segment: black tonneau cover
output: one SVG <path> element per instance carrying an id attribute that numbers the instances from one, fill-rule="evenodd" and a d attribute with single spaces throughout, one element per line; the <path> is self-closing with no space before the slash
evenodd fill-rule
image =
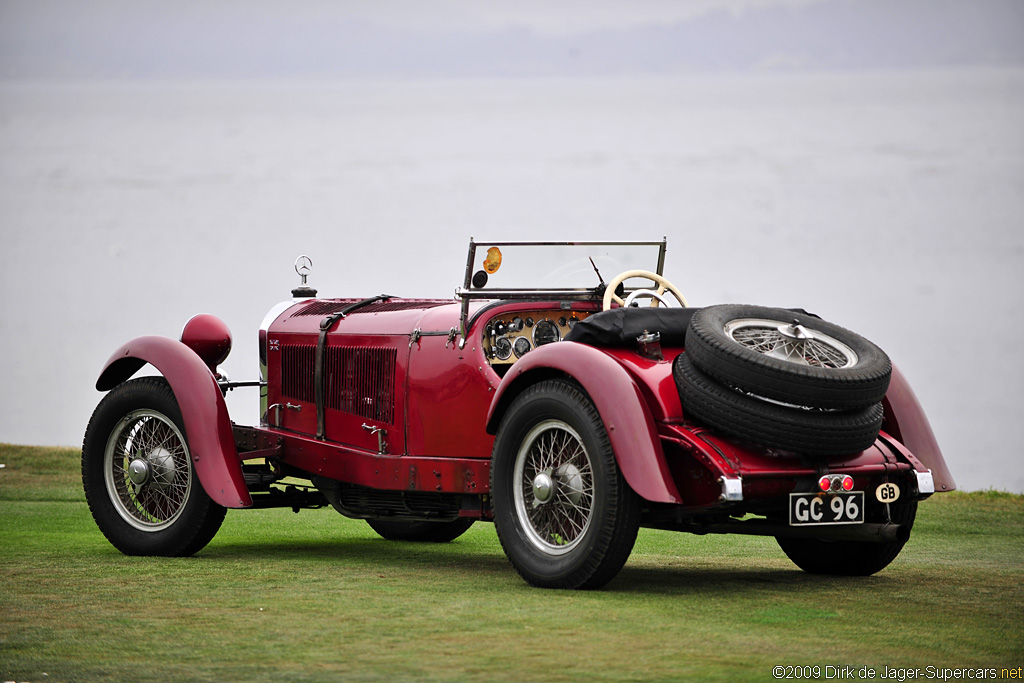
<path id="1" fill-rule="evenodd" d="M 636 347 L 637 337 L 647 332 L 659 332 L 661 344 L 666 347 L 683 347 L 687 328 L 691 318 L 698 308 L 682 308 L 620 307 L 590 316 L 576 324 L 565 337 L 565 341 L 573 341 L 601 347 Z"/>

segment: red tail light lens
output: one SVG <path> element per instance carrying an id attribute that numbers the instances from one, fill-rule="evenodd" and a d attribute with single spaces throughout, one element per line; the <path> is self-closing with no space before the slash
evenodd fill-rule
<path id="1" fill-rule="evenodd" d="M 819 478 L 818 483 L 820 491 L 825 492 L 853 491 L 855 483 L 853 477 L 849 475 L 843 475 L 833 474 L 831 475 L 825 475 Z"/>

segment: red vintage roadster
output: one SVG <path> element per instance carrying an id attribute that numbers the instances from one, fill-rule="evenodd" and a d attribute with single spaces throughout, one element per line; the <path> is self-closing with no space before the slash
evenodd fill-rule
<path id="1" fill-rule="evenodd" d="M 527 582 L 542 587 L 596 588 L 612 580 L 628 558 L 640 526 L 697 533 L 772 535 L 795 564 L 811 573 L 870 575 L 891 563 L 909 538 L 919 500 L 956 487 L 923 412 L 906 381 L 881 349 L 861 336 L 800 310 L 731 305 L 690 308 L 681 292 L 663 276 L 666 242 L 477 242 L 470 240 L 464 280 L 453 301 L 380 296 L 358 299 L 319 298 L 306 282 L 312 263 L 304 256 L 295 263 L 302 284 L 268 313 L 259 331 L 260 381 L 232 382 L 217 371 L 232 347 L 227 326 L 209 314 L 188 320 L 179 341 L 151 336 L 132 340 L 111 355 L 96 384 L 105 393 L 85 433 L 81 465 L 85 492 L 96 523 L 112 544 L 126 554 L 178 556 L 196 553 L 212 539 L 229 508 L 332 507 L 348 517 L 363 519 L 384 539 L 451 542 L 477 521 L 493 521 L 506 557 Z M 262 415 L 254 427 L 230 419 L 223 395 L 241 386 L 259 387 Z M 163 376 L 130 379 L 147 363 Z"/>

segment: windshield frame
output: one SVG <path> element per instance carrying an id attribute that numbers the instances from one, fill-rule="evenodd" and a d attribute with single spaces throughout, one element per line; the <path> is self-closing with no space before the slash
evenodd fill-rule
<path id="1" fill-rule="evenodd" d="M 604 276 L 615 277 L 620 273 L 601 274 L 600 283 L 593 287 L 566 288 L 562 289 L 550 288 L 508 288 L 494 289 L 472 288 L 473 271 L 478 247 L 586 247 L 658 247 L 658 254 L 655 273 L 663 277 L 667 239 L 666 235 L 659 241 L 630 240 L 626 241 L 476 241 L 471 235 L 469 243 L 465 275 L 463 285 L 455 290 L 456 298 L 461 299 L 460 329 L 462 338 L 459 346 L 464 346 L 466 340 L 469 305 L 471 300 L 531 300 L 540 298 L 562 300 L 584 300 L 599 299 L 603 296 L 605 288 Z"/>

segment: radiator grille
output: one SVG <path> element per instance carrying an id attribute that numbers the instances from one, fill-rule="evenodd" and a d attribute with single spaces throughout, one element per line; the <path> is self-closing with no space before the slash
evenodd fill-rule
<path id="1" fill-rule="evenodd" d="M 394 376 L 397 353 L 396 348 L 376 347 L 341 348 L 327 348 L 327 392 L 329 408 L 379 422 L 391 424 L 394 420 Z"/>
<path id="2" fill-rule="evenodd" d="M 305 402 L 312 403 L 315 399 L 314 385 L 315 345 L 281 345 L 281 391 L 284 396 Z"/>
<path id="3" fill-rule="evenodd" d="M 394 383 L 397 349 L 392 347 L 331 347 L 326 349 L 327 408 L 378 422 L 394 424 Z M 284 397 L 310 403 L 315 402 L 315 366 L 316 346 L 311 345 L 281 345 L 281 390 Z"/>

